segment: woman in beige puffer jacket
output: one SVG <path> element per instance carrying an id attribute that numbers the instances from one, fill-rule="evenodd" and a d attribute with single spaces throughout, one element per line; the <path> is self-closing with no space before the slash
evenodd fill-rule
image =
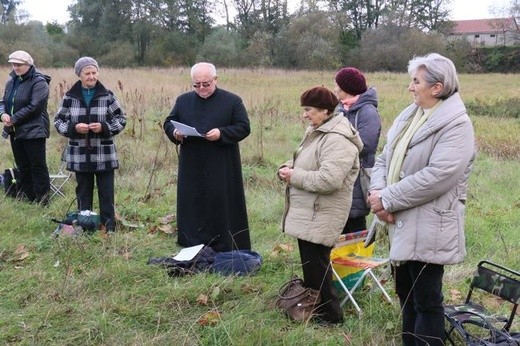
<path id="1" fill-rule="evenodd" d="M 316 308 L 317 315 L 316 322 L 325 324 L 342 322 L 343 318 L 337 293 L 332 285 L 332 273 L 329 266 L 331 249 L 341 233 L 347 219 L 351 204 L 353 186 L 359 171 L 359 151 L 364 147 L 357 132 L 350 124 L 346 118 L 333 112 L 338 102 L 336 96 L 325 87 L 317 87 L 304 92 L 300 98 L 304 111 L 303 116 L 310 124 L 300 145 L 294 155 L 294 159 L 283 164 L 278 171 L 279 178 L 287 182 L 286 197 L 286 207 L 282 224 L 284 232 L 297 238 L 302 265 L 305 286 L 321 291 L 321 304 Z"/>

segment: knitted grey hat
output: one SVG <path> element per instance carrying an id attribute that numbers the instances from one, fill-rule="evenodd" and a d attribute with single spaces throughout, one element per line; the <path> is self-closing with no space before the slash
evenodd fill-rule
<path id="1" fill-rule="evenodd" d="M 87 66 L 93 66 L 97 68 L 99 71 L 99 66 L 96 60 L 90 57 L 81 57 L 81 58 L 77 60 L 74 66 L 74 70 L 77 76 L 79 76 L 81 72 L 82 69 Z"/>

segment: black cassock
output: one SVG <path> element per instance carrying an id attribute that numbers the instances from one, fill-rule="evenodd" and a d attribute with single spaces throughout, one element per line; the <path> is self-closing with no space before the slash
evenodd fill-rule
<path id="1" fill-rule="evenodd" d="M 172 110 L 164 124 L 164 131 L 172 142 L 178 143 L 173 136 L 174 126 L 169 120 L 173 120 L 196 128 L 198 132 L 203 134 L 214 128 L 218 128 L 221 133 L 221 139 L 212 142 L 200 137 L 189 136 L 180 144 L 177 193 L 177 214 L 178 244 L 185 247 L 204 243 L 217 251 L 230 251 L 236 249 L 250 249 L 251 247 L 239 148 L 239 142 L 250 134 L 250 126 L 247 112 L 240 97 L 224 90 L 217 88 L 213 94 L 205 100 L 192 91 L 178 97 Z"/>

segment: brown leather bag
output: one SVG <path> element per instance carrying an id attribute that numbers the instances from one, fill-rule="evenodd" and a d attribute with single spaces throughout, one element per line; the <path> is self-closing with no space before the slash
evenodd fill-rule
<path id="1" fill-rule="evenodd" d="M 313 317 L 315 313 L 315 309 L 321 301 L 321 297 L 318 290 L 304 287 L 302 279 L 295 276 L 281 287 L 279 291 L 278 298 L 275 305 L 283 310 L 290 319 L 297 321 L 306 321 Z"/>

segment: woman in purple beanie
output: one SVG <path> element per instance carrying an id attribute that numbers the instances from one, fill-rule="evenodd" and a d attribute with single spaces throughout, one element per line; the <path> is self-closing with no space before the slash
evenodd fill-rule
<path id="1" fill-rule="evenodd" d="M 358 131 L 363 143 L 363 148 L 360 153 L 360 163 L 362 168 L 370 168 L 374 166 L 376 152 L 381 131 L 381 120 L 378 111 L 378 102 L 376 90 L 373 88 L 367 88 L 366 79 L 362 72 L 353 67 L 345 67 L 338 71 L 335 77 L 335 86 L 334 91 L 340 102 L 336 110 L 342 113 Z M 366 200 L 367 196 L 362 189 L 359 176 L 354 186 L 352 206 L 350 210 L 348 219 L 344 228 L 343 233 L 350 233 L 366 229 L 366 215 L 370 214 L 370 209 L 367 205 Z"/>

